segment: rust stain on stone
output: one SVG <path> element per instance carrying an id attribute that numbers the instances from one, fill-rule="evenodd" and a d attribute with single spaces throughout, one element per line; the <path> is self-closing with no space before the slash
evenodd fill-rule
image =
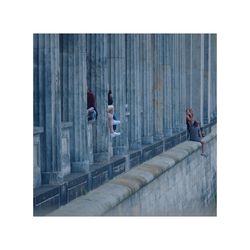
<path id="1" fill-rule="evenodd" d="M 121 177 L 113 180 L 110 182 L 117 184 L 123 185 L 127 187 L 133 192 L 137 191 L 139 189 L 147 183 L 147 180 L 144 178 L 140 176 L 135 176 L 128 174 Z"/>
<path id="2" fill-rule="evenodd" d="M 142 164 L 144 165 L 140 167 L 141 170 L 149 172 L 155 177 L 159 176 L 160 174 L 164 172 L 164 169 L 161 167 L 156 165 L 150 164 L 150 165 L 146 163 L 144 164 Z"/>

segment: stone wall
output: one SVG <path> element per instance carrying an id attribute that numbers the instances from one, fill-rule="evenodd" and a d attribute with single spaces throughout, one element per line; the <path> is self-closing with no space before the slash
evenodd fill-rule
<path id="1" fill-rule="evenodd" d="M 57 184 L 62 182 L 64 177 L 69 173 L 82 172 L 89 172 L 90 165 L 94 162 L 101 162 L 111 159 L 113 155 L 125 155 L 131 150 L 136 150 L 141 148 L 143 144 L 149 144 L 157 140 L 168 137 L 185 130 L 185 109 L 188 105 L 193 107 L 196 119 L 200 120 L 203 126 L 211 122 L 216 116 L 216 34 L 65 34 L 34 34 L 34 43 L 33 47 L 34 63 L 33 69 L 34 77 L 34 127 L 44 131 L 38 134 L 34 128 L 34 171 L 34 186 L 38 187 L 42 184 Z M 121 135 L 111 141 L 107 123 L 107 93 L 110 88 L 113 94 L 116 115 L 121 121 L 119 128 Z M 96 96 L 96 103 L 99 116 L 96 123 L 92 128 L 92 133 L 88 133 L 88 125 L 86 112 L 87 92 L 87 87 L 91 88 Z M 86 145 L 91 145 L 91 149 Z"/>
<path id="2" fill-rule="evenodd" d="M 208 158 L 201 156 L 201 148 L 200 143 L 188 141 L 179 144 L 172 149 L 168 150 L 135 168 L 115 178 L 104 185 L 64 206 L 50 214 L 52 216 L 94 216 L 98 215 L 113 216 L 187 216 L 216 215 L 216 199 L 217 189 L 216 185 L 217 151 L 217 145 L 216 126 L 213 126 L 210 133 L 204 138 L 206 142 L 205 147 Z"/>
<path id="3" fill-rule="evenodd" d="M 147 178 L 147 171 L 151 173 L 156 171 L 163 166 L 165 167 L 175 161 L 178 163 L 145 186 L 121 203 L 103 214 L 103 215 L 126 216 L 193 216 L 216 215 L 216 144 L 217 140 L 215 134 L 212 133 L 206 140 L 208 142 L 206 146 L 206 152 L 209 158 L 205 158 L 200 155 L 200 149 L 194 150 L 198 143 L 187 142 L 183 143 L 151 160 L 141 166 L 138 171 L 130 174 L 138 177 Z M 123 179 L 115 181 L 122 184 Z M 141 170 L 145 173 L 140 172 Z"/>
<path id="4" fill-rule="evenodd" d="M 209 128 L 216 120 L 216 34 L 34 34 L 33 53 L 34 57 L 33 72 L 34 99 L 33 103 L 34 173 L 34 208 L 48 207 L 51 202 L 57 207 L 75 197 L 83 194 L 88 190 L 96 188 L 118 175 L 127 171 L 185 140 L 186 136 L 185 109 L 191 106 L 194 111 L 195 119 L 200 119 L 202 127 Z M 112 89 L 116 116 L 121 122 L 117 129 L 122 134 L 112 139 L 108 128 L 107 117 L 108 89 Z M 99 115 L 97 121 L 89 123 L 87 119 L 87 87 L 91 88 L 96 97 L 96 106 Z"/>

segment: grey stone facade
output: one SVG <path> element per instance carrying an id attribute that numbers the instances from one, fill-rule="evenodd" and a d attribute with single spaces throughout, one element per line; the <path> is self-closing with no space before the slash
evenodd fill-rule
<path id="1" fill-rule="evenodd" d="M 216 34 L 33 34 L 34 64 L 33 68 L 34 76 L 34 121 L 33 125 L 34 149 L 34 188 L 38 189 L 46 186 L 60 185 L 59 196 L 67 189 L 67 197 L 72 197 L 80 195 L 94 187 L 98 186 L 114 176 L 128 170 L 133 167 L 181 141 L 185 140 L 185 107 L 193 107 L 195 118 L 201 121 L 202 126 L 212 123 L 216 118 L 217 114 L 216 87 Z M 115 138 L 111 139 L 108 127 L 107 118 L 108 92 L 110 88 L 113 94 L 115 113 L 121 123 L 116 129 L 122 134 Z M 96 97 L 96 105 L 98 112 L 98 120 L 92 123 L 87 122 L 87 87 L 91 88 Z M 77 176 L 77 181 L 72 181 L 73 176 Z"/>

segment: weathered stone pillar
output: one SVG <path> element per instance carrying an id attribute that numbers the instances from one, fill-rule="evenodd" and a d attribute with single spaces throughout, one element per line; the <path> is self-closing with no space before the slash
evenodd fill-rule
<path id="1" fill-rule="evenodd" d="M 69 90 L 71 85 L 68 79 L 68 42 L 67 35 L 61 35 L 59 36 L 60 50 L 60 71 L 61 93 L 61 117 L 62 125 L 61 130 L 62 128 L 61 134 L 62 148 L 61 153 L 62 151 L 62 169 L 63 175 L 68 175 L 71 171 L 70 142 L 70 131 L 72 130 L 73 126 L 73 122 L 70 121 L 69 116 L 70 111 L 69 98 Z"/>
<path id="2" fill-rule="evenodd" d="M 43 37 L 39 37 L 39 35 L 35 34 L 33 36 L 33 126 L 39 127 L 44 125 L 44 112 L 43 108 L 44 104 L 44 70 L 42 66 L 44 57 L 44 53 L 42 47 L 41 49 L 42 43 L 42 38 L 44 39 Z"/>
<path id="3" fill-rule="evenodd" d="M 42 142 L 42 159 L 43 163 L 41 167 L 42 175 L 42 184 L 51 184 L 61 182 L 63 177 L 61 170 L 61 107 L 60 84 L 59 52 L 59 35 L 52 34 L 48 35 L 40 34 L 38 35 L 34 34 L 34 45 L 37 49 L 37 55 L 36 59 L 38 62 L 36 64 L 38 76 L 34 77 L 34 92 L 39 95 L 38 103 L 39 102 L 35 111 L 36 115 L 35 117 L 36 123 L 44 128 L 44 133 L 41 138 Z"/>
<path id="4" fill-rule="evenodd" d="M 87 35 L 87 39 L 88 67 L 88 85 L 96 96 L 96 105 L 98 113 L 97 121 L 93 125 L 93 143 L 94 161 L 97 162 L 105 161 L 110 159 L 111 152 L 109 150 L 109 146 L 110 138 L 108 130 L 107 114 L 108 100 L 108 96 L 107 98 L 109 87 L 108 79 L 109 74 L 108 61 L 109 54 L 108 41 L 108 35 L 104 34 L 94 34 L 90 35 Z"/>
<path id="5" fill-rule="evenodd" d="M 88 172 L 89 170 L 88 150 L 87 143 L 87 118 L 86 111 L 87 107 L 86 100 L 87 93 L 86 72 L 86 53 L 85 51 L 86 47 L 85 35 L 68 34 L 66 35 L 61 35 L 62 48 L 61 48 L 63 55 L 62 69 L 63 87 L 64 94 L 63 103 L 63 119 L 73 122 L 73 127 L 70 131 L 70 146 L 71 168 L 71 172 Z"/>
<path id="6" fill-rule="evenodd" d="M 126 73 L 127 99 L 128 109 L 130 113 L 128 124 L 129 148 L 132 149 L 139 149 L 141 146 L 141 104 L 142 106 L 141 97 L 141 88 L 139 78 L 139 35 L 126 35 L 126 66 L 127 64 Z"/>
<path id="7" fill-rule="evenodd" d="M 201 126 L 205 125 L 204 124 L 204 119 L 203 121 L 204 115 L 204 85 L 204 34 L 201 34 L 201 85 L 200 102 L 200 118 Z"/>
<path id="8" fill-rule="evenodd" d="M 93 125 L 90 121 L 90 123 L 88 123 L 88 128 L 87 133 L 88 133 L 87 137 L 88 143 L 88 148 L 89 164 L 93 164 L 94 162 L 93 146 Z"/>
<path id="9" fill-rule="evenodd" d="M 42 81 L 41 76 L 44 76 L 44 74 L 41 74 L 42 70 L 41 66 L 39 62 L 42 62 L 43 56 L 43 52 L 39 45 L 39 36 L 34 34 L 33 39 L 33 124 L 34 128 L 33 135 L 33 187 L 35 188 L 40 186 L 42 182 L 41 179 L 41 169 L 45 168 L 41 166 L 45 162 L 41 159 L 44 155 L 42 148 L 42 142 L 41 138 L 44 138 L 44 131 L 43 127 L 44 123 L 44 114 L 43 110 L 44 98 L 44 93 Z"/>
<path id="10" fill-rule="evenodd" d="M 171 58 L 171 54 L 170 52 L 172 48 L 171 45 L 171 35 L 163 35 L 163 58 L 164 62 L 163 73 L 164 103 L 163 108 L 163 116 L 164 136 L 169 138 L 172 134 L 172 77 Z"/>
<path id="11" fill-rule="evenodd" d="M 204 42 L 203 35 L 199 34 L 192 34 L 192 106 L 194 114 L 194 119 L 199 120 L 203 125 L 203 58 L 204 60 L 203 55 Z"/>
<path id="12" fill-rule="evenodd" d="M 186 97 L 187 99 L 186 92 L 186 67 L 185 43 L 185 36 L 184 34 L 180 34 L 180 42 L 179 46 L 180 60 L 180 114 L 179 112 L 180 119 L 179 117 L 180 123 L 180 130 L 185 130 L 186 128 L 186 118 L 185 114 L 186 106 Z"/>
<path id="13" fill-rule="evenodd" d="M 185 37 L 185 64 L 186 82 L 186 108 L 188 108 L 192 106 L 192 89 L 191 72 L 192 63 L 191 42 L 191 34 L 186 34 Z"/>
<path id="14" fill-rule="evenodd" d="M 154 64 L 153 71 L 153 121 L 152 121 L 154 125 L 154 136 L 155 140 L 162 139 L 164 135 L 163 132 L 163 112 L 164 106 L 163 108 L 164 100 L 164 88 L 163 69 L 164 65 L 163 56 L 164 47 L 163 40 L 163 35 L 161 34 L 155 34 L 157 35 L 153 35 L 153 56 L 154 54 L 153 61 L 153 66 Z"/>
<path id="15" fill-rule="evenodd" d="M 69 94 L 71 84 L 69 80 L 69 72 L 68 68 L 69 60 L 69 54 L 68 50 L 69 44 L 69 40 L 68 35 L 60 35 L 60 71 L 61 91 L 61 112 L 62 122 L 68 122 L 70 121 L 69 116 L 70 111 Z"/>
<path id="16" fill-rule="evenodd" d="M 211 104 L 212 108 L 211 109 L 212 115 L 212 119 L 216 118 L 217 114 L 217 57 L 217 47 L 216 34 L 211 34 L 211 79 L 212 97 Z"/>
<path id="17" fill-rule="evenodd" d="M 43 131 L 44 133 L 43 128 L 39 127 L 34 127 L 33 136 L 33 186 L 34 188 L 38 187 L 42 184 L 41 179 L 41 167 L 42 163 L 41 158 L 41 138 Z"/>
<path id="18" fill-rule="evenodd" d="M 204 36 L 204 67 L 203 84 L 204 88 L 203 89 L 203 121 L 204 125 L 208 124 L 210 120 L 209 117 L 209 112 L 208 114 L 209 109 L 208 107 L 210 102 L 209 97 L 209 75 L 209 36 L 210 35 L 206 34 Z"/>
<path id="19" fill-rule="evenodd" d="M 212 100 L 212 86 L 211 88 L 212 82 L 212 78 L 211 61 L 211 34 L 208 34 L 208 109 L 207 114 L 208 112 L 207 116 L 208 122 L 209 123 L 211 122 L 212 114 L 212 110 L 211 112 L 212 108 L 211 106 Z"/>
<path id="20" fill-rule="evenodd" d="M 111 89 L 113 94 L 115 115 L 121 122 L 121 123 L 118 127 L 117 131 L 121 132 L 121 135 L 114 138 L 113 141 L 113 151 L 115 155 L 122 155 L 127 153 L 128 149 L 128 120 L 126 114 L 126 103 L 127 105 L 126 99 L 125 68 L 126 61 L 125 54 L 126 56 L 125 49 L 125 34 L 111 34 L 110 37 L 110 61 L 111 65 L 110 72 L 110 77 Z M 130 107 L 127 108 L 130 109 Z"/>
<path id="21" fill-rule="evenodd" d="M 152 91 L 153 83 L 153 72 L 152 49 L 152 35 L 148 34 L 140 35 L 140 57 L 139 61 L 140 67 L 140 86 L 142 86 L 141 92 L 142 104 L 143 109 L 142 110 L 142 143 L 146 144 L 153 143 L 153 95 Z"/>
<path id="22" fill-rule="evenodd" d="M 73 127 L 73 123 L 71 122 L 62 122 L 62 130 L 61 135 L 62 135 L 61 139 L 62 143 L 62 151 L 61 149 L 62 155 L 62 164 L 61 168 L 63 175 L 64 176 L 70 174 L 71 170 L 71 166 L 70 147 L 70 132 Z"/>
<path id="23" fill-rule="evenodd" d="M 172 91 L 173 95 L 173 133 L 178 133 L 180 130 L 180 70 L 179 43 L 180 38 L 178 34 L 174 34 L 173 37 L 173 83 L 173 87 Z"/>

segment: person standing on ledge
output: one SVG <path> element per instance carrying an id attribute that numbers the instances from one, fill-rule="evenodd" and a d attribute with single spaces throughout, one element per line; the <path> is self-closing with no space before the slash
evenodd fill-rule
<path id="1" fill-rule="evenodd" d="M 201 131 L 199 125 L 200 124 L 196 121 L 194 121 L 194 122 L 190 129 L 190 140 L 192 141 L 196 141 L 201 143 L 202 147 L 202 154 L 201 154 L 202 156 L 207 157 L 207 156 L 204 152 L 204 145 L 205 143 L 203 139 L 202 141 L 202 136 Z"/>

